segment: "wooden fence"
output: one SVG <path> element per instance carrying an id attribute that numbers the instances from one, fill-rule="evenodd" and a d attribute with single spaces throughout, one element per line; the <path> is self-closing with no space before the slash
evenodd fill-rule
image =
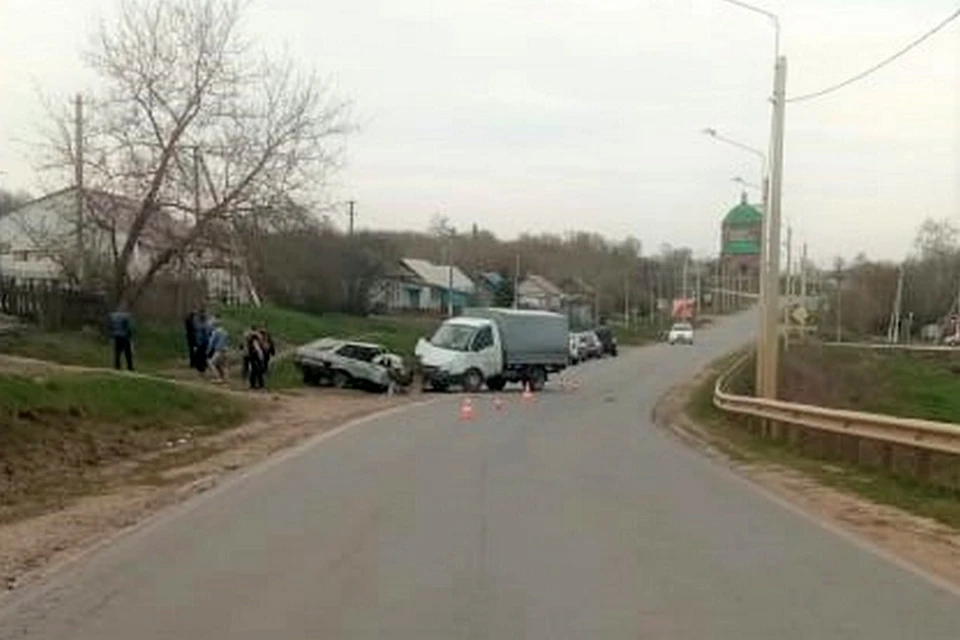
<path id="1" fill-rule="evenodd" d="M 1 279 L 0 284 L 0 313 L 18 318 L 38 326 L 46 331 L 75 330 L 88 326 L 102 327 L 110 310 L 108 297 L 102 292 L 83 291 L 65 284 L 52 281 L 17 283 L 10 279 Z M 201 281 L 193 280 L 157 279 L 136 304 L 133 312 L 139 321 L 172 322 L 184 317 L 189 310 L 198 308 L 207 302 L 206 289 Z"/>

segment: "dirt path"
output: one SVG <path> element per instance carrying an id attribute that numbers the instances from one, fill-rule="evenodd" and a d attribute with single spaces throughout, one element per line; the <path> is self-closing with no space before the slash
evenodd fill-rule
<path id="1" fill-rule="evenodd" d="M 101 476 L 106 480 L 103 492 L 76 500 L 61 510 L 0 526 L 0 589 L 14 589 L 38 579 L 95 544 L 141 521 L 158 510 L 210 489 L 230 473 L 263 460 L 276 452 L 359 417 L 421 399 L 418 393 L 391 397 L 360 392 L 305 389 L 291 394 L 242 394 L 254 403 L 254 418 L 239 427 L 207 437 L 169 443 L 167 450 L 157 451 L 102 469 Z M 109 370 L 61 365 L 23 358 L 0 356 L 0 371 L 30 375 L 42 375 L 57 371 L 81 371 L 113 372 Z M 139 373 L 118 373 L 233 394 L 239 392 L 202 381 L 179 380 Z"/>
<path id="2" fill-rule="evenodd" d="M 875 503 L 855 494 L 823 485 L 816 478 L 779 464 L 763 462 L 742 462 L 727 453 L 736 446 L 698 425 L 686 415 L 685 410 L 690 394 L 716 372 L 708 369 L 695 379 L 673 389 L 660 400 L 654 410 L 655 421 L 689 444 L 729 466 L 740 474 L 817 519 L 859 536 L 893 557 L 902 559 L 928 573 L 960 587 L 960 532 L 929 518 L 921 517 L 891 506 Z"/>

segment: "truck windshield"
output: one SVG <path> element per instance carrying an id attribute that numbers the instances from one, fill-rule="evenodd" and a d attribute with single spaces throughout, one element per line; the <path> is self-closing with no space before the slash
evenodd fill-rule
<path id="1" fill-rule="evenodd" d="M 469 347 L 471 340 L 477 329 L 475 326 L 471 326 L 452 323 L 444 323 L 437 330 L 430 341 L 432 345 L 444 349 L 460 351 L 467 351 Z"/>

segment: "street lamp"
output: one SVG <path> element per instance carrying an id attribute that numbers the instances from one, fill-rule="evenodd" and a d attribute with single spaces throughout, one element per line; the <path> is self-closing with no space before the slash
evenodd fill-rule
<path id="1" fill-rule="evenodd" d="M 761 327 L 758 334 L 757 385 L 756 391 L 758 396 L 775 399 L 777 395 L 777 378 L 779 351 L 779 272 L 782 170 L 785 111 L 786 58 L 780 55 L 780 25 L 778 16 L 771 12 L 741 0 L 722 0 L 727 3 L 766 17 L 775 28 L 774 55 L 775 59 L 770 137 L 770 181 L 764 183 L 765 189 L 763 240 L 761 249 L 763 270 L 761 285 Z"/>
<path id="2" fill-rule="evenodd" d="M 779 59 L 780 27 L 778 16 L 766 10 L 740 0 L 721 0 L 723 1 L 762 15 L 766 17 L 772 22 L 775 31 L 774 54 L 775 60 Z"/>
<path id="3" fill-rule="evenodd" d="M 736 176 L 731 179 L 732 183 L 733 182 L 741 185 L 741 187 L 755 189 L 762 192 L 762 186 L 749 182 L 745 180 L 740 176 Z"/>
<path id="4" fill-rule="evenodd" d="M 706 135 L 726 144 L 736 147 L 753 155 L 759 159 L 761 163 L 760 172 L 760 185 L 767 185 L 767 155 L 759 149 L 720 134 L 713 128 L 706 128 L 701 131 Z M 763 187 L 757 187 L 763 190 L 764 206 L 766 210 L 766 189 Z"/>

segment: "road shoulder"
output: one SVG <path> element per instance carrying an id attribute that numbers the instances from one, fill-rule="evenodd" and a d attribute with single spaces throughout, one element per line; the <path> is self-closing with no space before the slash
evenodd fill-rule
<path id="1" fill-rule="evenodd" d="M 104 542 L 135 527 L 157 513 L 213 488 L 239 472 L 267 460 L 271 456 L 358 420 L 420 400 L 418 395 L 383 396 L 357 392 L 307 390 L 299 394 L 269 394 L 258 397 L 255 402 L 260 405 L 253 418 L 236 428 L 181 444 L 180 449 L 142 456 L 104 469 L 102 474 L 112 479 L 104 490 L 72 501 L 61 509 L 0 525 L 0 602 L 4 591 L 14 591 L 42 581 Z"/>
<path id="2" fill-rule="evenodd" d="M 654 421 L 683 442 L 731 469 L 736 473 L 797 510 L 833 529 L 850 534 L 892 559 L 913 568 L 960 593 L 960 531 L 927 517 L 923 517 L 893 506 L 876 503 L 852 492 L 826 485 L 814 475 L 797 468 L 769 460 L 760 459 L 720 431 L 700 425 L 688 415 L 687 408 L 691 396 L 718 373 L 718 363 L 701 372 L 695 378 L 673 388 L 660 398 L 653 410 Z M 825 467 L 830 467 L 828 462 L 817 462 Z"/>

